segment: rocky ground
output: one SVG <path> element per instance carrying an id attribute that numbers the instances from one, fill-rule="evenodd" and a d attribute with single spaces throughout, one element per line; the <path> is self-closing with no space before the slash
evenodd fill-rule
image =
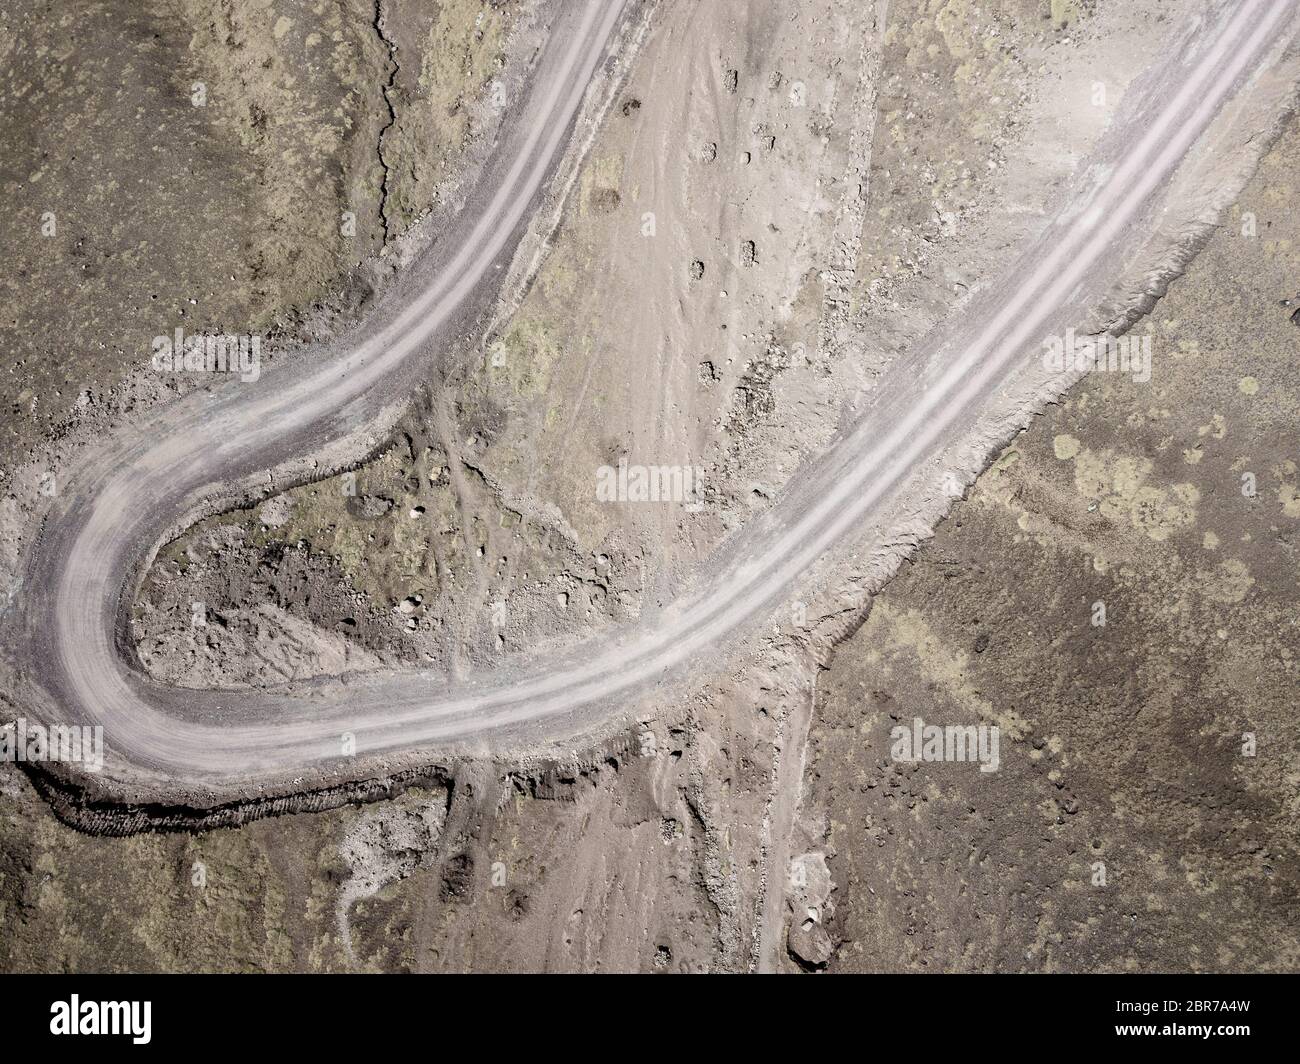
<path id="1" fill-rule="evenodd" d="M 1296 240 L 1287 207 L 1300 135 L 1288 130 L 1207 249 L 1140 330 L 1153 336 L 1153 379 L 1089 378 L 1004 451 L 828 661 L 779 643 L 714 675 L 692 699 L 547 769 L 483 760 L 389 801 L 190 834 L 95 838 L 60 824 L 23 776 L 0 765 L 0 967 L 9 970 L 564 970 L 1293 968 L 1295 749 L 1286 701 L 1294 669 L 1295 376 L 1288 369 Z M 1086 102 L 1095 78 L 1118 92 L 1144 59 L 1129 20 L 1160 17 L 1159 4 L 721 1 L 668 3 L 580 173 L 536 283 L 477 349 L 444 353 L 450 386 L 418 398 L 392 445 L 363 468 L 203 522 L 162 551 L 135 605 L 136 644 L 144 667 L 172 684 L 259 684 L 392 663 L 466 672 L 519 649 L 634 619 L 774 493 L 832 431 L 843 404 L 998 261 L 1105 118 Z M 306 338 L 333 316 L 356 313 L 395 267 L 402 234 L 449 199 L 483 130 L 474 105 L 506 65 L 528 3 L 156 2 L 56 17 L 39 2 L 0 24 L 2 142 L 22 147 L 0 163 L 15 251 L 4 294 L 8 465 L 29 464 L 93 416 L 162 397 L 141 366 L 159 321 Z M 889 727 L 912 718 L 1002 726 L 1000 771 L 889 760 Z M 620 461 L 695 465 L 706 471 L 703 507 L 600 504 L 593 474 Z"/>
<path id="2" fill-rule="evenodd" d="M 1300 797 L 1294 696 L 1297 664 L 1298 524 L 1295 412 L 1300 390 L 1292 314 L 1300 230 L 1290 209 L 1300 130 L 1293 125 L 1270 153 L 1224 225 L 1152 315 L 1153 367 L 1150 383 L 1105 373 L 1086 380 L 1004 451 L 911 565 L 874 602 L 868 623 L 837 651 L 814 716 L 807 814 L 821 829 L 816 845 L 836 884 L 834 916 L 826 922 L 832 970 L 1295 970 L 1300 958 L 1292 917 L 1300 888 L 1295 815 Z M 938 723 L 1002 723 L 1001 769 L 989 775 L 968 764 L 898 764 L 890 759 L 889 729 L 916 716 Z"/>

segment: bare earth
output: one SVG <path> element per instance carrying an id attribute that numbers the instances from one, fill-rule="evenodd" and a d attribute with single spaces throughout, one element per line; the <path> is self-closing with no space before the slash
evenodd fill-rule
<path id="1" fill-rule="evenodd" d="M 638 5 L 620 25 L 628 72 L 606 71 L 607 111 L 592 101 L 514 258 L 501 263 L 501 301 L 451 328 L 402 386 L 407 400 L 352 456 L 321 447 L 311 482 L 281 490 L 279 475 L 171 530 L 120 617 L 158 706 L 206 729 L 192 773 L 107 719 L 108 776 L 42 797 L 27 774 L 0 764 L 0 968 L 7 970 L 1295 970 L 1295 725 L 1296 382 L 1285 361 L 1294 343 L 1293 127 L 1272 142 L 1296 68 L 1283 31 L 1259 39 L 1264 78 L 1223 110 L 1156 201 L 1102 211 L 1111 232 L 1057 301 L 1038 299 L 979 418 L 952 420 L 934 461 L 905 470 L 899 493 L 865 508 L 894 457 L 877 447 L 885 424 L 913 442 L 933 426 L 917 366 L 945 364 L 1089 217 L 1067 207 L 1107 174 L 1078 174 L 1085 160 L 1138 158 L 1124 122 L 1178 141 L 1137 104 L 1170 104 L 1189 65 L 1158 69 L 1195 4 L 759 3 Z M 157 4 L 82 14 L 75 37 L 36 13 L 1 25 L 0 53 L 54 55 L 38 68 L 9 64 L 0 112 L 15 259 L 6 273 L 5 613 L 7 717 L 44 714 L 25 640 L 41 649 L 74 607 L 36 607 L 31 532 L 50 506 L 40 480 L 98 483 L 85 447 L 156 412 L 178 386 L 148 369 L 148 337 L 177 325 L 265 332 L 285 366 L 329 363 L 354 319 L 380 321 L 420 280 L 420 251 L 473 206 L 511 125 L 492 105 L 494 86 L 526 83 L 547 5 L 448 3 L 433 10 L 265 5 Z M 560 686 L 553 724 L 493 738 L 472 718 L 424 737 L 372 674 L 478 696 L 486 676 L 533 716 L 544 708 L 521 677 L 604 676 L 585 714 Z M 1062 386 L 1036 365 L 1040 336 L 1145 310 L 1135 327 L 1154 347 L 1151 381 L 1095 372 L 1034 417 Z M 591 490 L 594 469 L 620 460 L 700 465 L 709 485 L 701 508 L 601 504 Z M 892 761 L 889 728 L 916 718 L 1002 727 L 1000 769 Z M 236 743 L 240 704 L 300 722 L 300 750 Z M 335 710 L 372 756 L 317 772 L 316 734 L 336 742 Z M 647 630 L 667 634 L 642 676 L 626 646 L 604 663 L 584 649 Z M 740 637 L 720 639 L 709 613 L 728 591 L 736 597 Z M 399 743 L 367 747 L 362 722 L 383 706 Z M 797 553 L 834 528 L 837 552 L 805 574 Z M 745 585 L 763 543 L 791 572 Z M 85 804 L 121 796 L 197 804 L 191 811 Z M 137 164 L 166 142 L 167 176 L 141 183 Z M 142 53 L 117 48 L 110 27 L 136 21 Z M 1133 46 L 1135 28 L 1154 25 L 1165 51 Z M 839 438 L 844 469 L 813 464 Z M 689 677 L 657 682 L 665 663 L 689 662 Z M 207 830 L 108 836 L 172 823 Z M 1022 253 L 1063 208 L 1036 259 Z M 60 218 L 54 244 L 38 228 L 47 208 Z M 163 498 L 140 515 L 167 524 Z M 149 49 L 177 57 L 163 76 Z"/>

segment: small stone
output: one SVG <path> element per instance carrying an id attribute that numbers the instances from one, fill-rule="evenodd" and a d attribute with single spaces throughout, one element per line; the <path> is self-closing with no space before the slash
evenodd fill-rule
<path id="1" fill-rule="evenodd" d="M 269 529 L 282 527 L 291 519 L 294 509 L 294 502 L 290 497 L 282 495 L 273 498 L 262 504 L 258 513 L 262 525 Z"/>
<path id="2" fill-rule="evenodd" d="M 826 967 L 834 951 L 834 945 L 829 935 L 821 924 L 810 919 L 806 919 L 791 928 L 787 937 L 787 946 L 792 957 L 803 967 L 810 970 L 820 970 Z"/>
<path id="3" fill-rule="evenodd" d="M 385 515 L 393 507 L 393 501 L 380 496 L 370 495 L 364 495 L 357 501 L 357 512 L 360 517 L 368 519 L 376 519 Z"/>

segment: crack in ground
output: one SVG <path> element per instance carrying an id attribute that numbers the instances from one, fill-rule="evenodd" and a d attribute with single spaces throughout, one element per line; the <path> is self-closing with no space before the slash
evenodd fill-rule
<path id="1" fill-rule="evenodd" d="M 378 212 L 383 231 L 383 244 L 387 245 L 390 238 L 390 228 L 388 216 L 389 182 L 391 169 L 385 157 L 383 147 L 385 136 L 396 123 L 397 114 L 391 95 L 400 67 L 395 58 L 397 50 L 395 43 L 387 36 L 384 27 L 383 0 L 375 0 L 375 14 L 373 25 L 380 42 L 387 47 L 389 58 L 389 69 L 388 80 L 380 89 L 389 114 L 388 122 L 380 129 L 377 140 L 376 154 L 383 172 L 379 197 Z"/>

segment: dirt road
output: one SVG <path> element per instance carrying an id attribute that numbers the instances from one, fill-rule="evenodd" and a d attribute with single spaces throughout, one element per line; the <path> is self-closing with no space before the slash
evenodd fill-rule
<path id="1" fill-rule="evenodd" d="M 15 699 L 44 721 L 103 724 L 108 755 L 103 789 L 162 800 L 181 793 L 198 804 L 295 786 L 300 778 L 335 781 L 374 771 L 375 759 L 460 744 L 500 743 L 523 727 L 534 736 L 567 734 L 610 712 L 620 700 L 666 681 L 771 610 L 790 586 L 833 546 L 861 529 L 900 486 L 968 432 L 990 399 L 1035 357 L 1039 339 L 1085 321 L 1113 279 L 1114 264 L 1136 250 L 1153 227 L 1153 200 L 1213 119 L 1275 52 L 1280 36 L 1294 33 L 1298 0 L 1254 0 L 1220 5 L 1214 19 L 1176 31 L 1097 149 L 1059 212 L 1004 276 L 989 285 L 936 334 L 889 366 L 856 422 L 767 512 L 729 540 L 685 594 L 618 634 L 558 655 L 529 657 L 452 687 L 443 676 L 417 672 L 326 680 L 290 691 L 178 690 L 150 682 L 134 664 L 125 622 L 139 578 L 161 543 L 202 514 L 343 464 L 393 420 L 432 343 L 446 342 L 489 294 L 555 158 L 564 146 L 574 113 L 620 17 L 622 4 L 593 2 L 567 11 L 542 57 L 531 96 L 512 125 L 507 150 L 463 220 L 416 265 L 364 326 L 322 352 L 267 371 L 256 388 L 216 390 L 175 403 L 96 445 L 77 465 L 24 564 L 22 630 L 10 634 L 24 681 Z"/>

